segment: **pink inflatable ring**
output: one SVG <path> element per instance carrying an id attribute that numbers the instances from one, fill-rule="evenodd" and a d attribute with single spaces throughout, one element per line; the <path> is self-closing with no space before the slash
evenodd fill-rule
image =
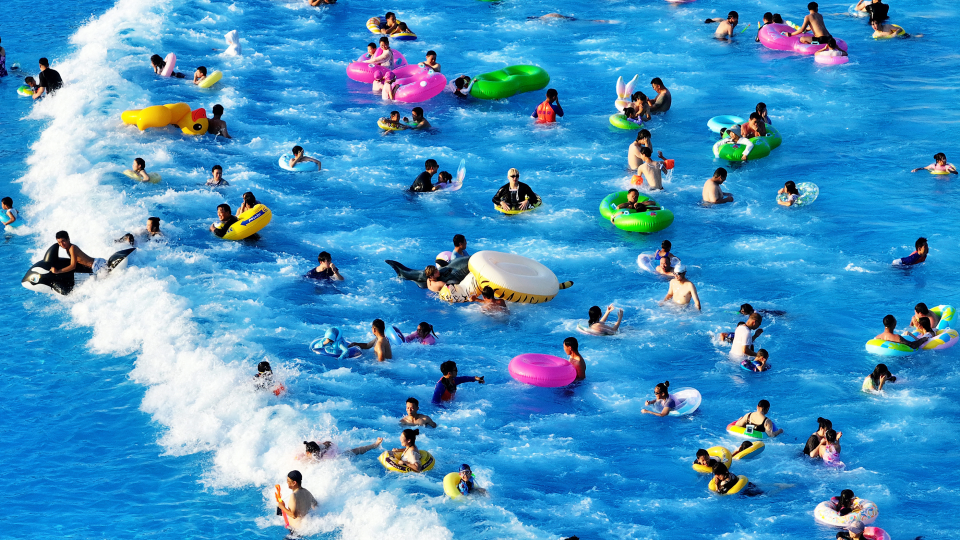
<path id="1" fill-rule="evenodd" d="M 570 362 L 562 358 L 543 354 L 528 353 L 517 356 L 510 361 L 508 371 L 515 380 L 522 383 L 540 387 L 560 387 L 568 385 L 576 379 L 576 370 Z"/>
<path id="2" fill-rule="evenodd" d="M 406 59 L 400 52 L 395 49 L 391 49 L 393 52 L 393 63 L 389 66 L 376 66 L 367 62 L 370 57 L 365 53 L 356 61 L 349 64 L 346 71 L 349 78 L 355 81 L 365 83 L 373 83 L 374 79 L 374 72 L 379 69 L 385 71 L 389 69 L 395 70 L 397 68 L 407 65 Z M 374 54 L 380 54 L 382 51 L 379 47 Z"/>
<path id="3" fill-rule="evenodd" d="M 436 96 L 445 88 L 447 81 L 443 75 L 428 68 L 422 68 L 417 65 L 407 65 L 392 71 L 397 77 L 396 83 L 400 85 L 396 90 L 394 100 L 409 103 L 426 101 Z"/>
<path id="4" fill-rule="evenodd" d="M 784 24 L 771 23 L 765 25 L 760 29 L 758 34 L 760 42 L 770 49 L 795 52 L 803 54 L 813 54 L 824 47 L 824 44 L 808 44 L 799 42 L 802 36 L 813 36 L 809 33 L 806 33 L 794 36 L 787 35 L 795 31 L 794 27 Z M 836 39 L 837 45 L 841 50 L 847 51 L 847 45 L 842 39 Z"/>

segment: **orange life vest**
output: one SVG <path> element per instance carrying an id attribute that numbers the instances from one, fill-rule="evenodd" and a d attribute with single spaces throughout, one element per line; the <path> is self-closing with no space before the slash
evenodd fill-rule
<path id="1" fill-rule="evenodd" d="M 556 122 L 556 114 L 551 105 L 549 100 L 545 100 L 536 108 L 537 116 L 537 122 L 542 123 Z"/>

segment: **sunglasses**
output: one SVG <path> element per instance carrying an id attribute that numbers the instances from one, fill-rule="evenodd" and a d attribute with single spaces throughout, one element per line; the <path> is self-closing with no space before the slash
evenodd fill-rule
<path id="1" fill-rule="evenodd" d="M 509 178 L 517 178 L 520 176 L 518 175 L 509 175 Z"/>

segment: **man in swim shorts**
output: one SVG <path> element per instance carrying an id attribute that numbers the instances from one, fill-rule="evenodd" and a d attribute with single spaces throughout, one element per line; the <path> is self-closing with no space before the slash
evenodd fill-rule
<path id="1" fill-rule="evenodd" d="M 437 186 L 433 185 L 432 180 L 433 175 L 438 171 L 438 163 L 433 159 L 427 159 L 424 164 L 425 171 L 419 174 L 408 190 L 412 192 L 429 192 L 437 190 Z"/>
<path id="2" fill-rule="evenodd" d="M 57 71 L 50 68 L 47 58 L 40 58 L 39 63 L 40 73 L 38 77 L 38 85 L 34 92 L 33 99 L 37 100 L 43 97 L 45 94 L 52 95 L 63 86 L 62 79 Z"/>
<path id="3" fill-rule="evenodd" d="M 684 264 L 677 264 L 674 269 L 674 278 L 670 281 L 668 293 L 660 303 L 660 305 L 667 301 L 672 299 L 675 304 L 680 305 L 688 305 L 692 299 L 699 312 L 702 308 L 695 284 L 685 278 L 686 269 Z"/>
<path id="4" fill-rule="evenodd" d="M 808 44 L 814 42 L 821 44 L 826 44 L 831 36 L 830 32 L 826 28 L 823 18 L 818 12 L 818 2 L 810 2 L 807 7 L 810 13 L 804 18 L 803 23 L 798 30 L 788 34 L 788 36 L 797 36 L 809 30 L 813 33 L 813 37 L 805 36 L 800 36 L 800 42 Z"/>
<path id="5" fill-rule="evenodd" d="M 51 266 L 50 272 L 54 274 L 66 273 L 74 271 L 82 273 L 98 274 L 105 267 L 107 260 L 100 258 L 93 258 L 86 254 L 77 246 L 72 244 L 70 240 L 69 235 L 66 231 L 58 231 L 55 236 L 57 243 L 68 255 L 70 259 L 70 265 L 60 269 Z"/>
<path id="6" fill-rule="evenodd" d="M 651 85 L 653 89 L 657 94 L 657 98 L 648 101 L 651 113 L 660 113 L 668 111 L 671 107 L 672 99 L 670 92 L 664 85 L 662 80 L 658 77 L 651 79 Z"/>
<path id="7" fill-rule="evenodd" d="M 923 345 L 929 338 L 921 338 L 915 341 L 910 341 L 899 335 L 895 332 L 897 321 L 895 317 L 890 313 L 883 318 L 884 331 L 876 336 L 874 339 L 897 343 L 906 345 L 913 349 L 916 349 Z"/>
<path id="8" fill-rule="evenodd" d="M 715 31 L 715 37 L 722 39 L 733 38 L 733 31 L 738 24 L 739 14 L 735 11 L 730 11 L 725 19 L 723 18 L 709 18 L 705 20 L 705 24 L 720 23 Z"/>
<path id="9" fill-rule="evenodd" d="M 557 90 L 551 88 L 546 91 L 546 98 L 535 110 L 530 116 L 536 118 L 538 123 L 551 123 L 556 122 L 556 116 L 563 117 L 564 112 L 559 102 L 558 94 Z"/>
<path id="10" fill-rule="evenodd" d="M 308 272 L 304 277 L 320 280 L 343 281 L 343 277 L 339 272 L 338 268 L 332 263 L 332 257 L 330 253 L 323 251 L 318 254 L 318 266 Z"/>
<path id="11" fill-rule="evenodd" d="M 576 381 L 580 381 L 585 379 L 586 364 L 583 358 L 578 351 L 578 340 L 574 337 L 569 337 L 564 339 L 563 344 L 565 354 L 567 354 L 569 362 L 575 369 L 577 374 L 575 380 Z"/>
<path id="12" fill-rule="evenodd" d="M 209 230 L 214 233 L 218 237 L 223 238 L 231 226 L 240 220 L 232 214 L 232 210 L 229 204 L 224 203 L 217 206 L 217 210 L 218 220 L 222 223 L 218 228 L 217 224 L 210 224 Z"/>
<path id="13" fill-rule="evenodd" d="M 348 347 L 356 346 L 364 350 L 373 348 L 379 362 L 392 359 L 392 351 L 390 343 L 385 334 L 385 323 L 380 319 L 375 319 L 372 323 L 371 329 L 374 335 L 374 339 L 367 343 L 349 343 Z"/>
<path id="14" fill-rule="evenodd" d="M 648 190 L 663 190 L 661 174 L 664 167 L 662 163 L 652 160 L 652 149 L 648 147 L 642 147 L 640 151 L 642 163 L 637 169 L 637 176 L 642 175 Z"/>
<path id="15" fill-rule="evenodd" d="M 702 192 L 703 201 L 707 203 L 718 204 L 733 202 L 734 200 L 733 195 L 722 191 L 720 187 L 727 177 L 727 172 L 725 168 L 719 167 L 715 172 L 713 176 L 705 182 Z"/>
<path id="16" fill-rule="evenodd" d="M 434 428 L 438 426 L 429 416 L 419 413 L 419 401 L 415 398 L 411 397 L 406 400 L 406 415 L 400 419 L 400 424 L 405 425 L 428 426 Z"/>
<path id="17" fill-rule="evenodd" d="M 319 505 L 313 495 L 306 489 L 301 486 L 302 480 L 302 474 L 296 470 L 292 470 L 287 477 L 287 486 L 292 492 L 292 499 L 288 505 L 278 500 L 279 507 L 286 513 L 291 530 L 296 530 L 302 526 L 302 519 Z"/>
<path id="18" fill-rule="evenodd" d="M 213 118 L 208 121 L 208 133 L 217 136 L 217 135 L 222 136 L 228 139 L 232 138 L 228 132 L 226 122 L 221 119 L 224 112 L 224 107 L 220 104 L 215 104 L 212 109 Z"/>

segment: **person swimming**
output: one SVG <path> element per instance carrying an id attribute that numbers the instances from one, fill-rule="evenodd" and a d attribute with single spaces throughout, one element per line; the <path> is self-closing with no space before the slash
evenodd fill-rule
<path id="1" fill-rule="evenodd" d="M 611 335 L 616 334 L 622 321 L 624 312 L 622 308 L 618 310 L 618 317 L 616 323 L 612 325 L 606 323 L 608 316 L 616 307 L 612 304 L 607 307 L 604 313 L 599 306 L 592 306 L 588 311 L 588 327 L 594 332 L 603 335 Z"/>
<path id="2" fill-rule="evenodd" d="M 404 343 L 412 343 L 416 342 L 421 344 L 430 345 L 434 345 L 438 336 L 435 332 L 433 326 L 426 322 L 421 322 L 417 327 L 416 331 L 404 337 Z"/>
<path id="3" fill-rule="evenodd" d="M 799 192 L 794 181 L 786 181 L 783 188 L 778 191 L 778 195 L 787 195 L 782 201 L 779 197 L 777 200 L 778 205 L 789 207 L 795 205 L 799 198 Z"/>
<path id="4" fill-rule="evenodd" d="M 661 408 L 660 412 L 655 412 L 645 408 L 641 409 L 641 414 L 650 414 L 662 417 L 668 415 L 671 410 L 676 410 L 684 404 L 683 400 L 669 394 L 668 390 L 670 382 L 668 381 L 656 384 L 654 392 L 657 399 L 644 401 L 646 405 L 655 405 Z"/>
<path id="5" fill-rule="evenodd" d="M 915 251 L 910 254 L 909 256 L 898 259 L 893 262 L 894 265 L 914 265 L 919 264 L 925 261 L 929 252 L 929 247 L 927 239 L 924 237 L 919 237 L 915 243 Z"/>
<path id="6" fill-rule="evenodd" d="M 878 392 L 882 391 L 886 383 L 894 383 L 898 378 L 891 373 L 886 365 L 881 363 L 876 365 L 875 369 L 867 376 L 865 378 L 862 385 L 862 391 L 867 392 L 873 391 Z"/>
<path id="7" fill-rule="evenodd" d="M 460 482 L 458 484 L 458 490 L 463 496 L 474 494 L 485 496 L 487 495 L 486 490 L 477 486 L 476 487 L 474 475 L 469 464 L 462 464 L 459 469 Z"/>
<path id="8" fill-rule="evenodd" d="M 945 154 L 941 152 L 934 155 L 934 163 L 923 167 L 915 168 L 910 171 L 914 173 L 923 170 L 927 170 L 933 173 L 943 174 L 947 173 L 952 174 L 958 174 L 958 170 L 954 165 L 947 162 L 947 158 Z"/>

